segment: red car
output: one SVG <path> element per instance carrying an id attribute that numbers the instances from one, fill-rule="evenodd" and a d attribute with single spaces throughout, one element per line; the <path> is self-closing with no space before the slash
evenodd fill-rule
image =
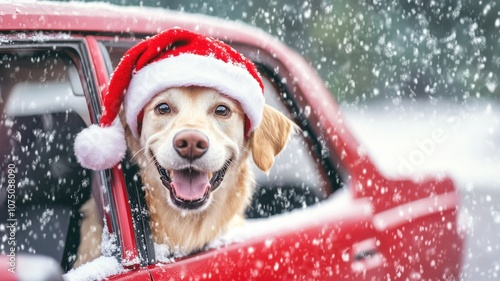
<path id="1" fill-rule="evenodd" d="M 29 279 L 30 274 L 46 280 L 60 277 L 59 268 L 49 277 L 46 264 L 59 264 L 67 279 L 158 280 L 458 280 L 462 265 L 463 238 L 457 227 L 458 198 L 453 181 L 448 178 L 426 178 L 418 182 L 401 178 L 388 178 L 381 173 L 364 148 L 353 136 L 332 96 L 314 70 L 302 57 L 266 33 L 246 25 L 203 16 L 146 8 L 123 8 L 102 4 L 65 4 L 36 3 L 28 5 L 2 4 L 0 20 L 0 105 L 2 114 L 0 126 L 1 175 L 0 182 L 1 280 Z M 135 167 L 126 160 L 112 169 L 101 172 L 91 172 L 80 167 L 73 155 L 73 141 L 76 134 L 91 123 L 99 123 L 102 94 L 113 70 L 126 50 L 145 37 L 176 26 L 221 39 L 254 61 L 266 83 L 266 100 L 293 119 L 303 130 L 281 154 L 269 176 L 257 174 L 258 188 L 248 212 L 249 225 L 219 240 L 202 252 L 174 259 L 152 242 L 142 188 Z M 70 272 L 79 243 L 80 206 L 92 195 L 101 203 L 102 216 L 109 230 L 103 245 L 104 257 Z"/>

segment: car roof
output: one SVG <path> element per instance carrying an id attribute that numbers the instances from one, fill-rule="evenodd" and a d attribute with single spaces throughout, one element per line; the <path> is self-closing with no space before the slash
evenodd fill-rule
<path id="1" fill-rule="evenodd" d="M 193 14 L 169 10 L 160 8 L 129 6 L 118 6 L 106 3 L 58 2 L 22 2 L 18 3 L 2 4 L 2 17 L 0 17 L 0 31 L 57 31 L 113 33 L 148 34 L 153 34 L 174 26 L 188 29 L 225 40 L 229 39 L 247 43 L 278 41 L 278 40 L 259 29 L 238 21 L 225 20 L 200 14 Z"/>

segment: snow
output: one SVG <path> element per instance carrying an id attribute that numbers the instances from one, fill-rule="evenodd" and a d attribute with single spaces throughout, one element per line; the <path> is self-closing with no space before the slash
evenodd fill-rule
<path id="1" fill-rule="evenodd" d="M 101 280 L 110 276 L 118 274 L 124 272 L 124 269 L 117 259 L 114 257 L 110 257 L 102 256 L 96 259 L 68 272 L 63 276 L 65 281 L 86 281 Z"/>
<path id="2" fill-rule="evenodd" d="M 293 230 L 304 226 L 322 222 L 335 217 L 341 217 L 352 211 L 354 202 L 349 192 L 345 190 L 340 190 L 327 199 L 304 209 L 295 210 L 291 212 L 273 216 L 268 218 L 260 219 L 247 220 L 244 225 L 230 229 L 208 245 L 209 249 L 218 248 L 231 244 L 245 241 L 257 237 L 271 236 L 276 233 Z M 271 245 L 273 241 L 269 240 L 264 243 Z M 368 203 L 366 212 L 370 212 Z"/>
<path id="3" fill-rule="evenodd" d="M 465 108 L 445 106 L 441 108 L 430 106 L 426 104 L 416 104 L 402 111 L 388 111 L 380 110 L 381 106 L 375 106 L 371 109 L 363 111 L 349 108 L 345 110 L 347 118 L 355 135 L 368 150 L 371 157 L 386 175 L 393 177 L 409 176 L 417 178 L 430 173 L 451 175 L 455 180 L 461 183 L 472 182 L 488 183 L 497 178 L 500 167 L 500 148 L 495 145 L 500 143 L 500 105 L 485 102 Z"/>
<path id="4" fill-rule="evenodd" d="M 113 256 L 114 253 L 118 251 L 117 240 L 116 233 L 110 233 L 108 228 L 104 227 L 102 235 L 101 250 L 102 254 L 105 256 Z M 104 219 L 104 225 L 107 226 L 107 221 L 108 220 Z"/>
<path id="5" fill-rule="evenodd" d="M 5 34 L 0 35 L 0 43 L 10 43 L 12 38 L 27 38 L 36 42 L 45 42 L 50 40 L 67 39 L 71 39 L 72 37 L 69 33 L 61 32 L 54 33 L 34 32 L 17 32 L 14 36 L 9 34 L 5 35 Z"/>
<path id="6" fill-rule="evenodd" d="M 103 255 L 98 258 L 69 271 L 63 276 L 65 281 L 86 281 L 101 280 L 110 276 L 124 272 L 125 270 L 123 266 L 132 261 L 124 261 L 122 265 L 113 254 L 118 250 L 116 243 L 116 234 L 111 234 L 106 226 L 103 230 L 101 247 L 101 251 Z M 105 220 L 103 225 L 107 225 L 106 220 Z"/>
<path id="7" fill-rule="evenodd" d="M 175 260 L 170 250 L 167 245 L 154 243 L 154 247 L 155 255 L 156 260 L 161 263 L 171 263 L 175 262 Z"/>
<path id="8" fill-rule="evenodd" d="M 155 256 L 157 261 L 161 263 L 174 263 L 176 258 L 180 258 L 188 255 L 188 253 L 182 251 L 178 248 L 177 248 L 173 250 L 169 249 L 167 245 L 154 243 Z"/>

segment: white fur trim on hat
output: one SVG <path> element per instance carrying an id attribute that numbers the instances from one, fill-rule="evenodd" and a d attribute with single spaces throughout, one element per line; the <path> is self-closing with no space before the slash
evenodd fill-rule
<path id="1" fill-rule="evenodd" d="M 134 136 L 138 139 L 139 133 L 137 130 L 137 116 L 147 103 L 157 94 L 169 88 L 188 86 L 198 86 L 212 88 L 229 97 L 234 99 L 239 102 L 248 119 L 250 120 L 251 126 L 248 131 L 249 133 L 259 126 L 262 119 L 264 100 L 263 94 L 259 84 L 255 78 L 243 67 L 230 63 L 226 63 L 221 60 L 212 57 L 189 54 L 184 54 L 173 57 L 169 57 L 145 66 L 133 75 L 127 92 L 125 96 L 125 109 L 127 122 Z"/>
<path id="2" fill-rule="evenodd" d="M 76 136 L 74 144 L 75 155 L 76 155 L 78 161 L 83 167 L 94 170 L 102 170 L 111 168 L 122 160 L 127 150 L 123 127 L 119 121 L 115 120 L 111 126 L 107 127 L 101 127 L 94 124 L 84 129 Z"/>

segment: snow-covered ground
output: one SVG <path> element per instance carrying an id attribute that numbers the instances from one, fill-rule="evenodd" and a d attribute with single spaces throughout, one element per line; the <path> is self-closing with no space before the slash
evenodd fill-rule
<path id="1" fill-rule="evenodd" d="M 462 202 L 460 217 L 460 225 L 467 233 L 462 279 L 474 281 L 481 280 L 500 280 L 500 104 L 484 102 L 471 105 L 463 106 L 438 104 L 433 106 L 426 104 L 399 105 L 394 111 L 394 105 L 370 105 L 368 109 L 344 108 L 345 116 L 356 137 L 360 140 L 378 166 L 386 175 L 395 177 L 408 176 L 417 178 L 427 174 L 449 175 L 453 178 L 461 194 Z"/>

